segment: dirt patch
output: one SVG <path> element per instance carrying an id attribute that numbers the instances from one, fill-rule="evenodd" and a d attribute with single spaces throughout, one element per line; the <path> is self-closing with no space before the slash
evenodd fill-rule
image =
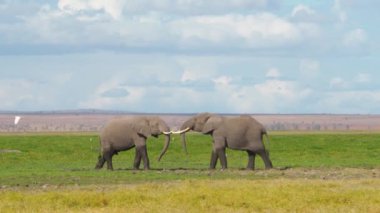
<path id="1" fill-rule="evenodd" d="M 258 171 L 255 175 L 271 175 L 278 176 L 286 178 L 295 179 L 295 178 L 310 179 L 336 180 L 355 179 L 378 178 L 380 178 L 380 168 L 373 169 L 353 168 L 333 168 L 329 169 L 323 168 L 319 169 L 299 168 L 290 168 L 288 169 L 279 169 L 281 170 L 276 169 L 269 171 Z"/>
<path id="2" fill-rule="evenodd" d="M 19 150 L 14 150 L 4 149 L 0 149 L 0 153 L 21 153 L 21 151 Z"/>
<path id="3" fill-rule="evenodd" d="M 178 168 L 180 169 L 155 169 L 156 172 L 161 173 L 172 173 L 180 175 L 194 175 L 215 177 L 228 178 L 245 178 L 249 179 L 253 178 L 262 179 L 275 179 L 279 178 L 294 179 L 309 179 L 332 180 L 366 179 L 376 178 L 380 178 L 380 168 L 373 168 L 369 169 L 361 168 L 276 168 L 269 170 L 265 170 L 261 169 L 252 171 L 243 169 L 230 169 L 222 171 L 222 170 L 194 169 Z"/>

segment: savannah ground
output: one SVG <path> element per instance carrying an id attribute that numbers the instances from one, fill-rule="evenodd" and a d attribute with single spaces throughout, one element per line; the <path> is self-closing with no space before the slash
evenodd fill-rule
<path id="1" fill-rule="evenodd" d="M 156 160 L 163 146 L 163 138 L 148 140 L 148 152 L 152 167 L 151 171 L 131 170 L 135 150 L 118 153 L 114 158 L 114 172 L 104 170 L 97 171 L 93 169 L 99 152 L 99 142 L 96 134 L 24 134 L 0 136 L 0 212 L 92 212 L 97 211 L 110 212 L 211 212 L 369 212 L 380 212 L 380 133 L 358 132 L 332 132 L 314 133 L 292 132 L 271 132 L 270 156 L 275 168 L 271 170 L 263 170 L 263 161 L 256 157 L 256 171 L 244 171 L 247 161 L 247 154 L 241 151 L 227 150 L 229 169 L 225 171 L 207 169 L 210 157 L 211 145 L 209 136 L 194 134 L 187 135 L 189 155 L 183 153 L 179 136 L 175 136 L 167 153 L 160 162 Z"/>

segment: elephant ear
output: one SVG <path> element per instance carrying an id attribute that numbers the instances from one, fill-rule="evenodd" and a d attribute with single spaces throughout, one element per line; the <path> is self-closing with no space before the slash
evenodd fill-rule
<path id="1" fill-rule="evenodd" d="M 151 136 L 151 130 L 148 121 L 145 119 L 139 119 L 135 121 L 134 121 L 133 125 L 133 129 L 139 134 L 145 136 L 143 137 L 147 137 Z"/>
<path id="2" fill-rule="evenodd" d="M 209 118 L 204 125 L 203 130 L 202 128 L 202 133 L 206 134 L 211 132 L 218 128 L 220 125 L 222 121 L 222 117 L 218 116 L 213 116 Z"/>

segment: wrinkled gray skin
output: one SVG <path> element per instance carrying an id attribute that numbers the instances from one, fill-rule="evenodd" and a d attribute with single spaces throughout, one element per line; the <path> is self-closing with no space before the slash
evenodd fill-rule
<path id="1" fill-rule="evenodd" d="M 253 170 L 255 165 L 255 158 L 256 154 L 260 155 L 264 162 L 266 170 L 272 168 L 272 163 L 269 158 L 269 154 L 265 149 L 263 142 L 263 135 L 268 135 L 264 127 L 252 117 L 247 115 L 243 115 L 238 117 L 225 117 L 208 113 L 201 113 L 192 117 L 183 123 L 181 130 L 188 128 L 191 130 L 205 134 L 211 135 L 213 139 L 213 149 L 211 154 L 210 169 L 215 169 L 218 158 L 219 158 L 223 170 L 227 168 L 227 159 L 225 153 L 225 149 L 227 148 L 246 151 L 248 155 L 248 160 L 247 169 Z M 181 134 L 182 142 L 186 144 L 185 132 Z"/>
<path id="2" fill-rule="evenodd" d="M 149 160 L 147 152 L 146 141 L 149 136 L 157 137 L 164 132 L 170 132 L 168 125 L 163 120 L 156 116 L 140 116 L 142 117 L 124 118 L 120 118 L 112 120 L 105 126 L 100 135 L 101 151 L 98 162 L 95 168 L 98 169 L 102 168 L 105 162 L 107 162 L 107 169 L 113 170 L 112 160 L 112 156 L 118 152 L 128 150 L 135 147 L 136 152 L 133 167 L 135 169 L 139 169 L 141 158 L 144 163 L 144 169 L 150 169 Z M 159 162 L 161 158 L 164 155 L 168 148 L 170 143 L 170 134 L 165 134 L 165 145 L 158 159 Z"/>

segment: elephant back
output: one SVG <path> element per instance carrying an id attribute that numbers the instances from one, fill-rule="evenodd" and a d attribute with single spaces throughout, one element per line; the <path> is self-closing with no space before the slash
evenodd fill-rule
<path id="1" fill-rule="evenodd" d="M 132 119 L 130 118 L 116 118 L 118 119 L 114 119 L 107 123 L 101 132 L 100 136 L 102 140 L 106 140 L 110 142 L 115 141 L 125 140 L 129 138 L 133 137 L 133 133 L 131 125 L 132 123 Z"/>

